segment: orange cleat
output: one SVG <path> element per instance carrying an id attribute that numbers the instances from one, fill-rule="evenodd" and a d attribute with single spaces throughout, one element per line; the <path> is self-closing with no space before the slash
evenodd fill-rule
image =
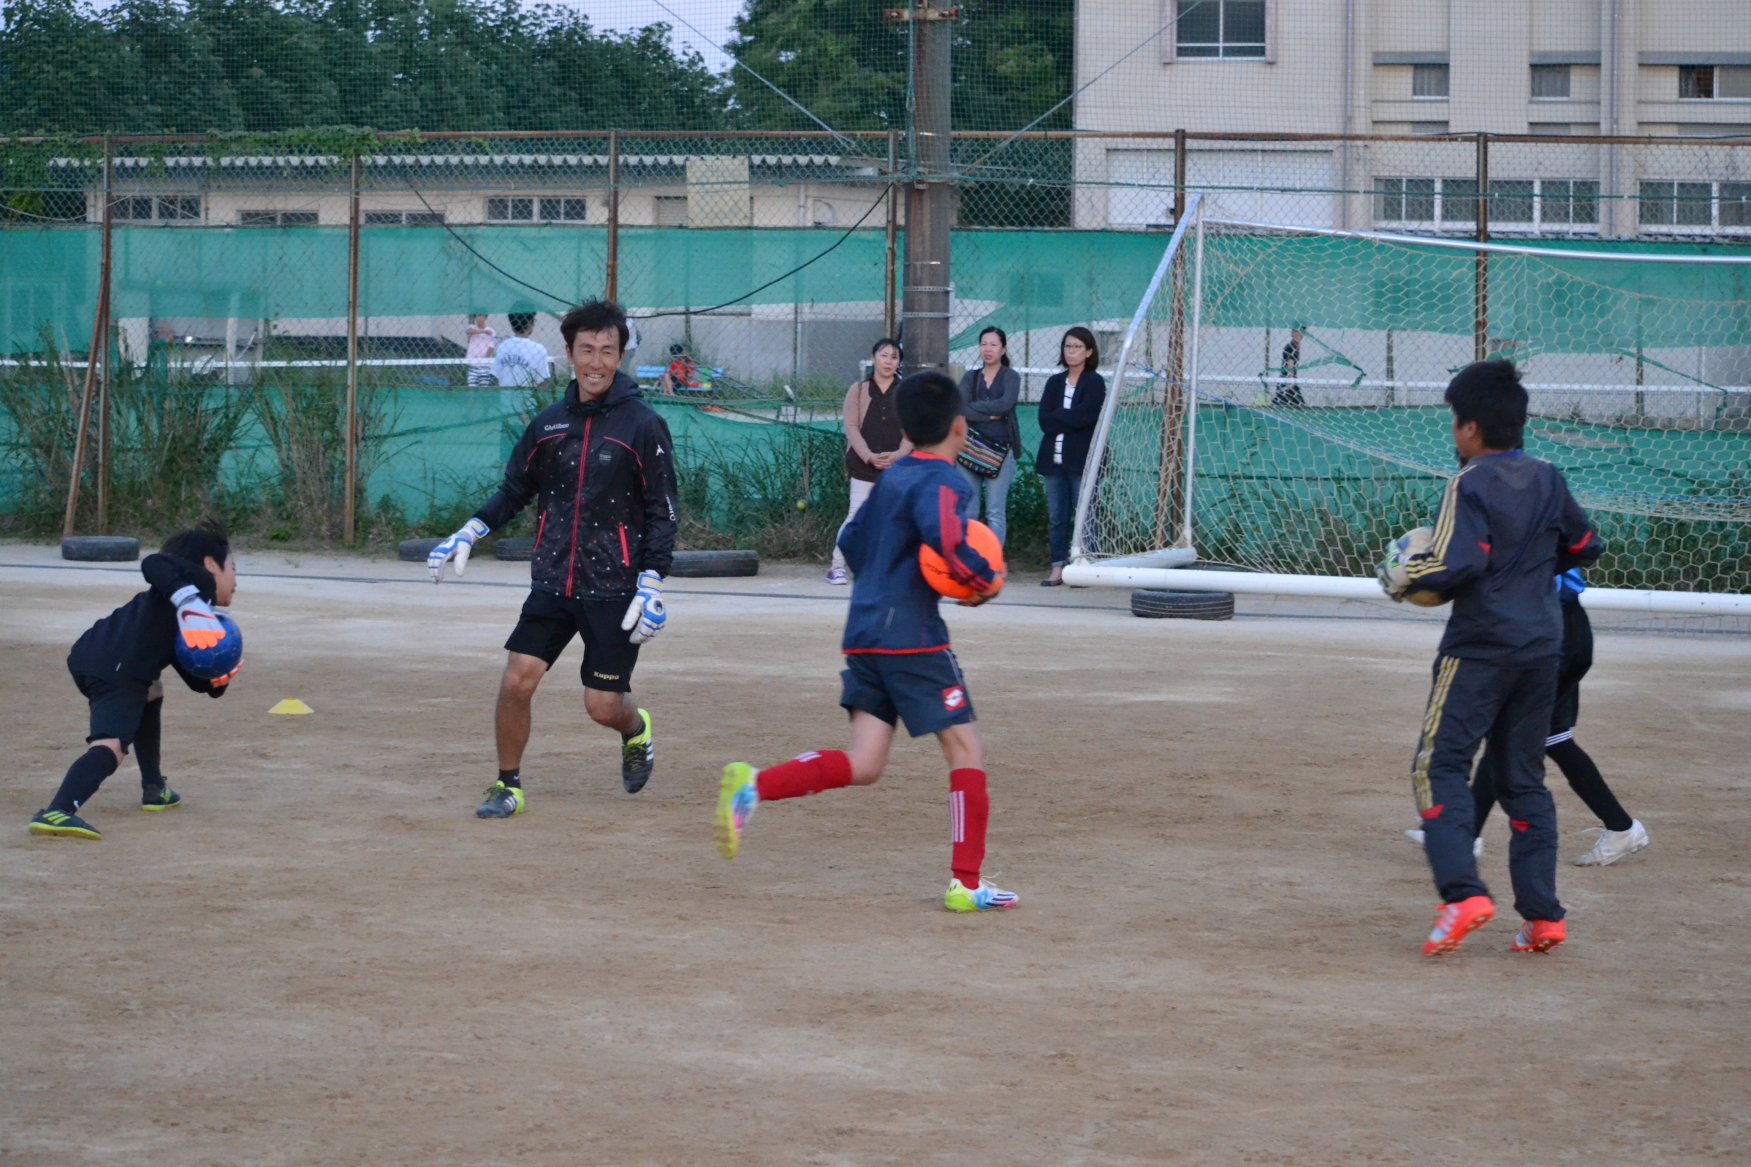
<path id="1" fill-rule="evenodd" d="M 1523 922 L 1510 946 L 1510 951 L 1518 953 L 1545 953 L 1564 943 L 1566 939 L 1566 921 L 1527 920 Z"/>
<path id="2" fill-rule="evenodd" d="M 1491 921 L 1494 915 L 1494 903 L 1486 896 L 1474 896 L 1455 903 L 1444 904 L 1439 910 L 1432 930 L 1423 947 L 1423 956 L 1428 957 L 1441 956 L 1455 951 L 1469 934 Z"/>

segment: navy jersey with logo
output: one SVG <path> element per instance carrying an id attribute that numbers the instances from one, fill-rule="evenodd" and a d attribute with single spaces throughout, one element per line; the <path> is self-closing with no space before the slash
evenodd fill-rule
<path id="1" fill-rule="evenodd" d="M 967 507 L 973 491 L 950 458 L 916 451 L 890 465 L 876 483 L 869 498 L 838 540 L 855 577 L 842 647 L 845 653 L 916 653 L 947 649 L 950 637 L 938 607 L 940 596 L 926 581 L 918 564 L 919 547 L 927 542 L 942 555 L 953 577 L 982 591 L 990 588 L 997 578 L 991 564 L 965 541 Z"/>
<path id="2" fill-rule="evenodd" d="M 1453 607 L 1439 651 L 1445 657 L 1509 662 L 1556 656 L 1561 649 L 1562 625 L 1558 589 L 1552 586 L 1553 577 L 1571 568 L 1592 565 L 1602 550 L 1585 514 L 1570 493 L 1560 472 L 1551 464 L 1516 450 L 1483 455 L 1470 460 L 1447 484 L 1435 524 L 1435 538 L 1429 553 L 1407 565 L 1412 588 L 1452 595 Z"/>

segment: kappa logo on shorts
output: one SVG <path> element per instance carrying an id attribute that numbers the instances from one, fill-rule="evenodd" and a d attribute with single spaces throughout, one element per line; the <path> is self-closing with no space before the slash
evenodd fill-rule
<path id="1" fill-rule="evenodd" d="M 942 690 L 943 709 L 952 712 L 957 711 L 965 706 L 967 701 L 963 686 L 956 685 L 948 687 Z"/>
<path id="2" fill-rule="evenodd" d="M 621 679 L 620 674 L 608 674 L 597 671 L 592 671 L 592 676 L 598 679 L 609 681 L 617 681 Z"/>

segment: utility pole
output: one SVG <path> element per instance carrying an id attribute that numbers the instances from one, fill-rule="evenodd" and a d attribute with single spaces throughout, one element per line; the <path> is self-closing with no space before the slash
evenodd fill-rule
<path id="1" fill-rule="evenodd" d="M 951 77 L 951 22 L 959 17 L 959 9 L 930 0 L 912 0 L 907 7 L 888 9 L 885 19 L 907 26 L 911 41 L 913 107 L 910 130 L 910 180 L 907 185 L 901 324 L 907 369 L 947 369 L 951 295 L 949 243 L 954 201 L 950 177 Z"/>

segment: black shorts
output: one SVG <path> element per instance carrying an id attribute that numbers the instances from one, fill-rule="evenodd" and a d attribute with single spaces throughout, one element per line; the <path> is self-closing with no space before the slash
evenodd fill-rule
<path id="1" fill-rule="evenodd" d="M 89 732 L 86 739 L 87 743 L 112 738 L 119 739 L 124 755 L 131 749 L 142 721 L 148 700 L 149 687 L 129 681 L 113 681 L 73 672 L 73 681 L 89 704 Z"/>
<path id="2" fill-rule="evenodd" d="M 630 681 L 640 650 L 630 642 L 630 632 L 620 627 L 632 598 L 609 600 L 570 599 L 540 590 L 532 590 L 523 606 L 518 623 L 505 644 L 507 651 L 538 657 L 551 667 L 575 636 L 582 636 L 585 656 L 579 673 L 585 688 L 616 692 L 630 692 Z"/>
<path id="3" fill-rule="evenodd" d="M 910 736 L 919 737 L 976 720 L 969 693 L 952 650 L 944 649 L 920 653 L 847 653 L 847 666 L 842 672 L 842 706 L 849 711 L 865 711 L 892 725 L 902 719 Z"/>
<path id="4" fill-rule="evenodd" d="M 1580 603 L 1563 604 L 1563 631 L 1562 652 L 1549 736 L 1556 737 L 1573 730 L 1578 721 L 1580 683 L 1593 664 L 1594 639 L 1590 621 Z"/>

